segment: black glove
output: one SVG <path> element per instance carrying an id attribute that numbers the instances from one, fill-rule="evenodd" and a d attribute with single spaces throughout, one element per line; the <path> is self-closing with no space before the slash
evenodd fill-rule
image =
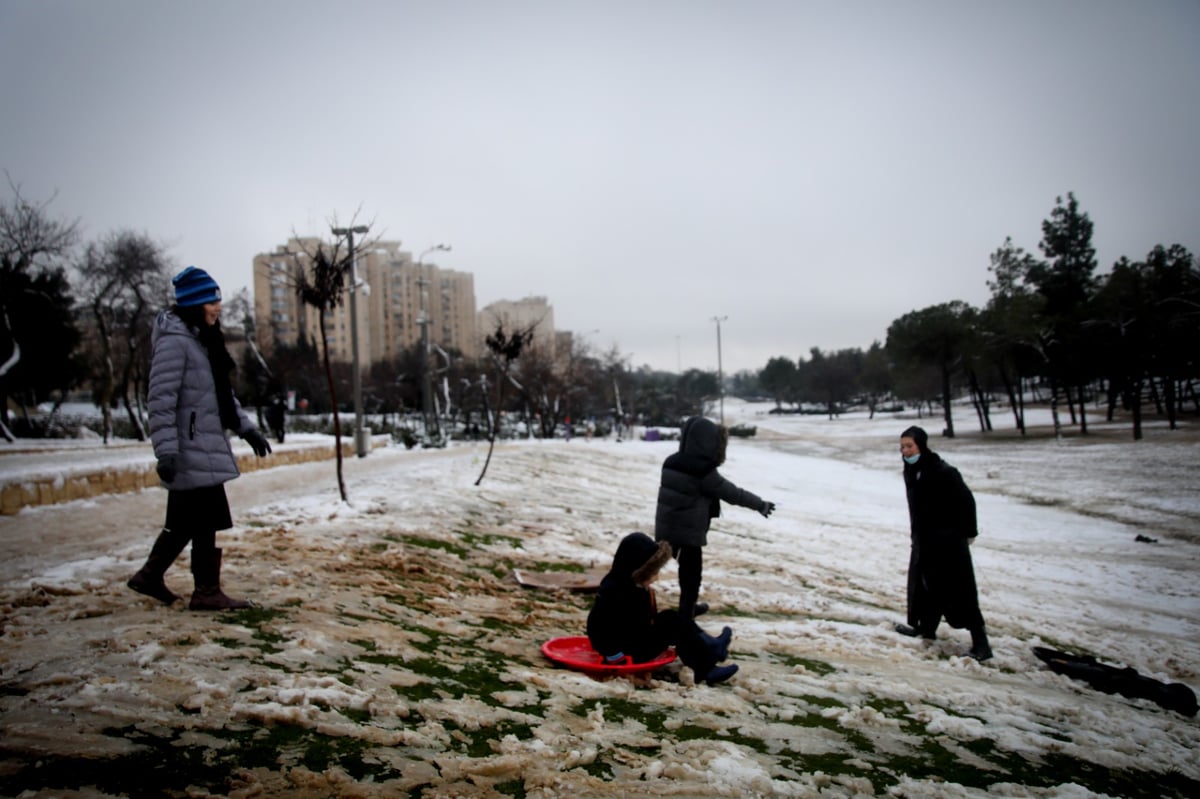
<path id="1" fill-rule="evenodd" d="M 773 502 L 765 501 L 759 509 L 759 513 L 768 519 L 776 507 Z"/>
<path id="2" fill-rule="evenodd" d="M 262 457 L 272 451 L 268 441 L 258 429 L 252 429 L 241 436 L 250 445 L 257 456 Z"/>
<path id="3" fill-rule="evenodd" d="M 164 483 L 169 483 L 173 481 L 177 472 L 177 456 L 173 454 L 167 454 L 158 459 L 156 466 L 157 474 Z"/>

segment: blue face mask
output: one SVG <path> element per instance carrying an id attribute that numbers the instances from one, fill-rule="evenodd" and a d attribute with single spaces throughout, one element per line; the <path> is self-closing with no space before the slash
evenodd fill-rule
<path id="1" fill-rule="evenodd" d="M 904 462 L 910 465 L 916 464 L 920 458 L 920 452 L 911 456 L 902 456 Z"/>

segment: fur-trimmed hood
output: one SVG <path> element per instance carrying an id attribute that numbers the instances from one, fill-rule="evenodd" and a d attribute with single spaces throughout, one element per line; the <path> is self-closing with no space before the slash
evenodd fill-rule
<path id="1" fill-rule="evenodd" d="M 671 558 L 672 552 L 670 544 L 666 542 L 656 542 L 645 533 L 635 532 L 625 536 L 620 543 L 614 558 L 611 570 L 606 578 L 618 581 L 630 581 L 639 585 L 661 570 Z"/>

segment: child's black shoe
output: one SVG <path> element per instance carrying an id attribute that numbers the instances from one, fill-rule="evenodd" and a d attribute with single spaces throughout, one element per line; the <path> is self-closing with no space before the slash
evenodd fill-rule
<path id="1" fill-rule="evenodd" d="M 723 666 L 716 666 L 705 676 L 705 682 L 710 686 L 716 685 L 729 679 L 740 669 L 736 663 Z"/>

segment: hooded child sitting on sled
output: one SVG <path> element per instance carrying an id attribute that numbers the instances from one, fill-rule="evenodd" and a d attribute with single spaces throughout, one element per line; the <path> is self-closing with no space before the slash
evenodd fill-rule
<path id="1" fill-rule="evenodd" d="M 730 678 L 738 669 L 737 664 L 717 665 L 727 658 L 732 631 L 726 626 L 719 637 L 713 637 L 702 631 L 692 618 L 683 616 L 676 610 L 658 611 L 652 584 L 665 564 L 671 559 L 671 546 L 666 542 L 657 543 L 643 532 L 627 534 L 620 542 L 611 569 L 602 580 L 587 622 L 587 632 L 592 648 L 609 662 L 616 663 L 628 657 L 635 663 L 651 661 L 672 645 L 684 664 L 693 670 L 696 680 L 714 685 Z"/>

